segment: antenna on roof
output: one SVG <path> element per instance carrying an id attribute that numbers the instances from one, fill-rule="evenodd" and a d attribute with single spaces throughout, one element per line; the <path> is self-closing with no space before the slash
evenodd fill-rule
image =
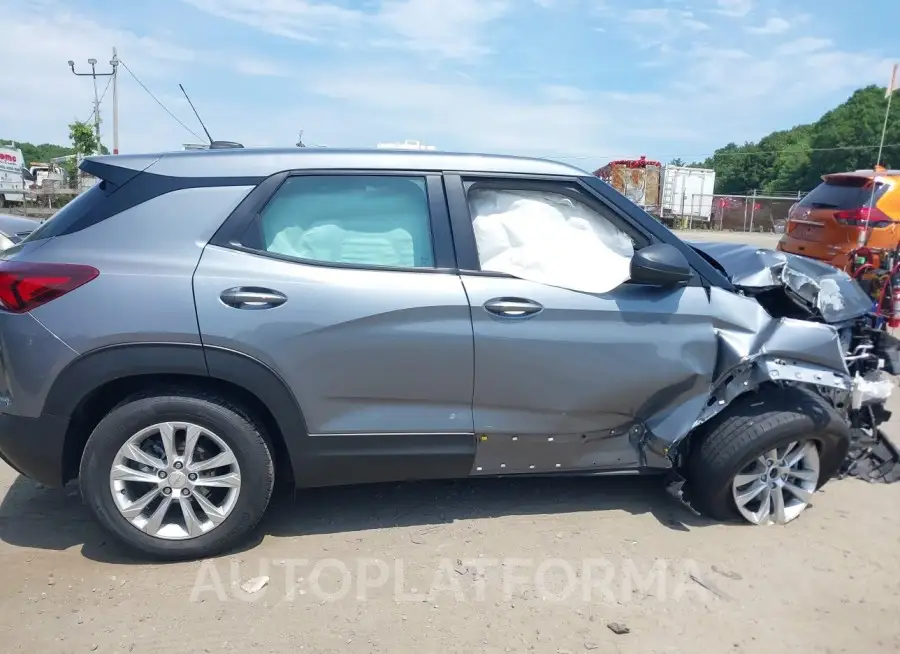
<path id="1" fill-rule="evenodd" d="M 244 146 L 240 143 L 229 141 L 214 141 L 185 90 L 182 84 L 179 83 L 179 87 L 187 100 L 205 133 L 210 143 L 210 149 L 218 149 L 243 148 Z"/>

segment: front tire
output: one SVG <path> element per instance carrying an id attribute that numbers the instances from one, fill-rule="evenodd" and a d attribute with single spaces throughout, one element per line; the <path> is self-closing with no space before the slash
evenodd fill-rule
<path id="1" fill-rule="evenodd" d="M 739 398 L 724 412 L 705 425 L 688 458 L 687 478 L 691 488 L 690 499 L 702 513 L 718 520 L 741 518 L 752 524 L 784 524 L 798 517 L 809 505 L 813 494 L 835 475 L 847 454 L 850 443 L 850 427 L 821 396 L 798 387 L 768 385 L 757 392 Z"/>
<path id="2" fill-rule="evenodd" d="M 164 394 L 131 398 L 118 405 L 100 421 L 89 438 L 81 460 L 80 484 L 83 500 L 102 526 L 118 540 L 148 558 L 171 560 L 193 559 L 212 556 L 234 547 L 256 527 L 266 510 L 274 484 L 274 467 L 271 452 L 261 427 L 238 406 L 213 394 Z"/>

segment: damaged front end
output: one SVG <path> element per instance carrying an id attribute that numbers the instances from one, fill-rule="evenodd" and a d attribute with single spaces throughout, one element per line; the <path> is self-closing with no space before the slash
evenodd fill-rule
<path id="1" fill-rule="evenodd" d="M 875 328 L 871 298 L 844 272 L 818 261 L 784 253 L 737 244 L 696 242 L 690 244 L 711 263 L 722 270 L 740 292 L 736 295 L 713 287 L 710 298 L 719 350 L 711 397 L 694 426 L 699 427 L 726 407 L 738 396 L 765 383 L 801 385 L 822 395 L 847 421 L 853 435 L 850 452 L 838 475 L 853 475 L 868 481 L 891 482 L 900 480 L 900 452 L 880 428 L 891 417 L 884 405 L 894 387 L 893 375 L 900 374 L 900 342 L 884 330 Z"/>

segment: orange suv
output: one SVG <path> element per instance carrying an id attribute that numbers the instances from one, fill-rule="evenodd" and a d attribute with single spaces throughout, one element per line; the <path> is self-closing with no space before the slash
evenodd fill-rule
<path id="1" fill-rule="evenodd" d="M 876 169 L 823 175 L 823 182 L 790 209 L 784 234 L 777 245 L 778 250 L 826 261 L 842 269 L 846 267 L 848 254 L 857 247 L 859 233 L 868 220 L 868 247 L 875 250 L 892 250 L 900 243 L 900 170 L 891 170 L 876 166 Z"/>

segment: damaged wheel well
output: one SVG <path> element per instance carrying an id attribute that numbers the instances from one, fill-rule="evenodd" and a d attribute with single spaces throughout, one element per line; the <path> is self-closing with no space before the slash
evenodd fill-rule
<path id="1" fill-rule="evenodd" d="M 678 445 L 675 464 L 679 469 L 686 469 L 696 450 L 702 446 L 709 436 L 726 428 L 726 423 L 741 422 L 748 426 L 778 414 L 805 416 L 811 420 L 813 432 L 807 437 L 818 442 L 822 459 L 822 480 L 828 479 L 835 474 L 846 456 L 850 441 L 850 425 L 831 400 L 804 386 L 780 382 L 766 382 L 736 398 L 723 410 L 691 431 Z M 834 424 L 843 425 L 840 436 L 836 438 Z"/>

